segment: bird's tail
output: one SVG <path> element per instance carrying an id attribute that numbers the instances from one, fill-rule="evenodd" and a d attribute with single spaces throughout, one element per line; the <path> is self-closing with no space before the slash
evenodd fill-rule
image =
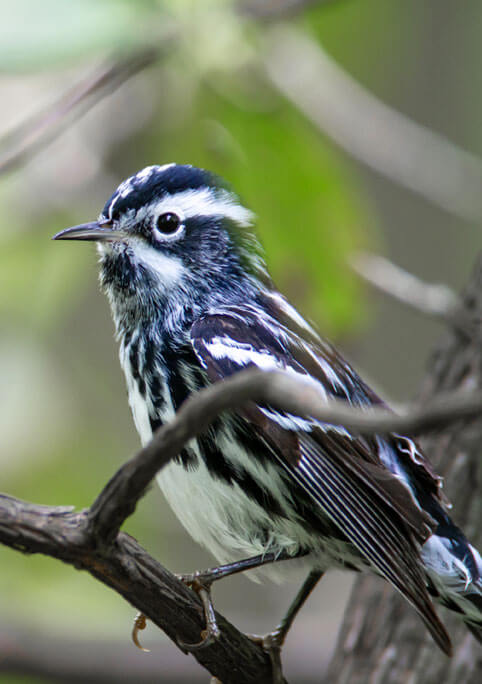
<path id="1" fill-rule="evenodd" d="M 451 522 L 447 515 L 444 522 L 426 542 L 422 549 L 422 557 L 426 570 L 430 589 L 437 601 L 458 614 L 478 641 L 482 643 L 482 559 L 477 550 L 469 544 L 462 532 Z"/>

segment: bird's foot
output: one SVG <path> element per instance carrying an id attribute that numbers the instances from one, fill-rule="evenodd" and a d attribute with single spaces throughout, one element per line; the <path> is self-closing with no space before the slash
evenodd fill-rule
<path id="1" fill-rule="evenodd" d="M 226 577 L 276 561 L 288 559 L 288 556 L 267 552 L 262 554 L 205 570 L 187 574 L 176 575 L 178 579 L 195 591 L 199 596 L 203 605 L 206 628 L 201 632 L 202 640 L 196 644 L 185 644 L 179 640 L 179 645 L 187 651 L 197 650 L 213 643 L 220 635 L 211 598 L 211 587 L 214 582 Z"/>
<path id="2" fill-rule="evenodd" d="M 187 643 L 179 639 L 178 640 L 179 645 L 185 650 L 190 652 L 204 648 L 210 645 L 219 638 L 220 634 L 211 597 L 211 587 L 213 580 L 208 570 L 206 573 L 200 572 L 196 572 L 191 574 L 177 575 L 179 579 L 197 593 L 202 602 L 205 622 L 205 628 L 201 633 L 201 640 L 197 643 Z"/>
<path id="3" fill-rule="evenodd" d="M 270 633 L 263 635 L 247 634 L 246 636 L 255 643 L 260 645 L 269 656 L 272 668 L 272 680 L 273 684 L 283 684 L 284 680 L 282 668 L 281 656 L 281 652 L 287 632 L 281 628 L 277 628 Z"/>

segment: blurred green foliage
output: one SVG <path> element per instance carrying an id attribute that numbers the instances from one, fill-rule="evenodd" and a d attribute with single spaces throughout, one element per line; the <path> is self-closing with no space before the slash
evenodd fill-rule
<path id="1" fill-rule="evenodd" d="M 346 256 L 366 242 L 367 228 L 372 224 L 353 183 L 336 156 L 312 129 L 289 107 L 274 97 L 259 111 L 250 108 L 248 96 L 239 90 L 239 82 L 234 86 L 224 82 L 222 92 L 207 85 L 196 94 L 188 113 L 180 124 L 154 130 L 152 137 L 144 138 L 143 155 L 152 160 L 152 150 L 162 150 L 162 160 L 189 163 L 215 170 L 230 181 L 232 185 L 249 206 L 254 208 L 258 217 L 258 231 L 265 249 L 269 267 L 280 288 L 291 296 L 308 316 L 324 324 L 331 332 L 345 330 L 358 320 L 359 289 L 345 263 Z"/>

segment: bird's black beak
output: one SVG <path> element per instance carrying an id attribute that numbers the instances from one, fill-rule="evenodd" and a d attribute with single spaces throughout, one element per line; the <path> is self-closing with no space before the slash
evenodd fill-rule
<path id="1" fill-rule="evenodd" d="M 98 222 L 96 221 L 75 226 L 62 230 L 53 236 L 52 240 L 73 240 L 96 241 L 102 242 L 111 241 L 116 241 L 127 236 L 124 232 L 113 228 L 112 222 Z"/>

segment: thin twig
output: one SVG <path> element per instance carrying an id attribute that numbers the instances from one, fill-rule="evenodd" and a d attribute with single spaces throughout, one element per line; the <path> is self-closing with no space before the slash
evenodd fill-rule
<path id="1" fill-rule="evenodd" d="M 149 47 L 135 52 L 127 57 L 116 60 L 108 65 L 96 69 L 94 73 L 82 79 L 57 101 L 46 109 L 36 114 L 0 139 L 0 175 L 9 172 L 32 158 L 42 149 L 51 142 L 74 120 L 86 112 L 101 100 L 118 88 L 130 78 L 156 61 L 160 53 L 158 48 Z"/>
<path id="2" fill-rule="evenodd" d="M 90 533 L 100 544 L 112 542 L 126 518 L 131 515 L 156 473 L 181 451 L 187 441 L 206 429 L 213 420 L 223 411 L 236 409 L 250 401 L 260 402 L 299 416 L 309 416 L 324 423 L 343 426 L 360 434 L 386 433 L 415 434 L 428 431 L 454 421 L 476 417 L 482 414 L 482 393 L 441 397 L 429 405 L 399 414 L 376 408 L 362 409 L 352 407 L 340 400 L 327 401 L 324 395 L 315 384 L 295 378 L 283 371 L 266 372 L 249 370 L 240 373 L 199 392 L 184 403 L 173 420 L 159 429 L 149 443 L 114 475 L 92 506 L 90 513 Z"/>
<path id="3" fill-rule="evenodd" d="M 361 252 L 352 256 L 350 261 L 352 267 L 360 277 L 385 294 L 396 299 L 421 313 L 438 319 L 454 327 L 467 336 L 473 336 L 475 327 L 474 321 L 458 296 L 447 285 L 427 283 L 382 256 Z"/>
<path id="4" fill-rule="evenodd" d="M 267 51 L 264 58 L 264 65 L 269 79 L 302 113 L 349 154 L 390 179 L 408 188 L 443 209 L 466 220 L 477 221 L 482 217 L 482 161 L 429 129 L 417 123 L 383 103 L 350 76 L 314 41 L 295 28 L 279 27 L 270 31 Z"/>
<path id="5" fill-rule="evenodd" d="M 283 17 L 295 15 L 313 6 L 330 4 L 338 0 L 244 0 L 238 3 L 237 9 L 240 14 L 259 20 L 277 20 Z"/>

